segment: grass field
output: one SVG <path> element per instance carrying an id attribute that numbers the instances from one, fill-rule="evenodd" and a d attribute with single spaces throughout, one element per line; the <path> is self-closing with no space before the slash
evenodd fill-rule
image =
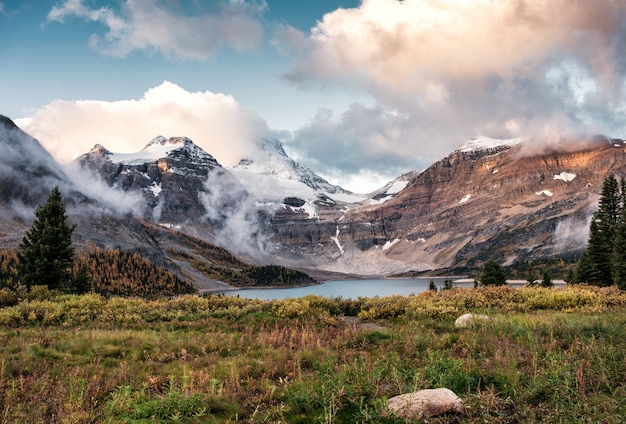
<path id="1" fill-rule="evenodd" d="M 404 423 L 387 415 L 386 400 L 395 395 L 425 388 L 448 387 L 464 399 L 466 415 L 434 418 L 419 422 L 516 423 L 549 422 L 620 423 L 626 415 L 626 294 L 614 288 L 573 287 L 558 289 L 498 287 L 429 292 L 414 296 L 350 300 L 311 297 L 265 302 L 235 298 L 186 296 L 169 300 L 107 299 L 94 295 L 54 297 L 50 300 L 25 299 L 16 306 L 0 309 L 0 423 L 142 423 L 165 422 L 206 423 L 252 422 L 291 423 Z M 455 329 L 454 320 L 465 312 L 485 313 L 495 318 L 472 329 Z"/>

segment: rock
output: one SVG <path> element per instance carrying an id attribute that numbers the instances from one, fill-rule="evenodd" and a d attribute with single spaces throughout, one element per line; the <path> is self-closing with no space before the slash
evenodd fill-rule
<path id="1" fill-rule="evenodd" d="M 467 313 L 459 317 L 455 322 L 455 328 L 464 328 L 471 327 L 478 322 L 483 321 L 489 321 L 491 317 L 484 315 Z"/>
<path id="2" fill-rule="evenodd" d="M 439 416 L 448 413 L 464 414 L 464 407 L 462 401 L 454 392 L 446 388 L 438 388 L 436 389 L 427 389 L 416 392 L 399 395 L 388 400 L 388 409 L 395 415 L 400 418 L 408 419 Z"/>

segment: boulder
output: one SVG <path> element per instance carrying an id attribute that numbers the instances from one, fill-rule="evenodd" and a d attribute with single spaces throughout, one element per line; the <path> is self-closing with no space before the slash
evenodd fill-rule
<path id="1" fill-rule="evenodd" d="M 455 322 L 455 328 L 465 328 L 470 327 L 479 322 L 489 321 L 491 317 L 484 315 L 467 313 L 459 317 Z"/>
<path id="2" fill-rule="evenodd" d="M 388 408 L 394 415 L 400 418 L 408 419 L 438 416 L 449 413 L 464 414 L 464 408 L 462 401 L 454 392 L 446 388 L 438 388 L 436 389 L 427 389 L 396 396 L 388 400 Z"/>

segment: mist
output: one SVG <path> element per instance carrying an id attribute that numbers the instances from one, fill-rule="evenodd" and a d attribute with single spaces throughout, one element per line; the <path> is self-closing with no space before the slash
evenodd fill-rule
<path id="1" fill-rule="evenodd" d="M 205 184 L 205 191 L 199 195 L 206 212 L 204 219 L 212 226 L 216 236 L 216 243 L 226 248 L 256 258 L 270 253 L 271 245 L 269 226 L 269 220 L 273 213 L 270 208 L 259 204 L 259 200 L 240 183 L 230 172 L 218 169 L 213 169 L 210 174 Z"/>

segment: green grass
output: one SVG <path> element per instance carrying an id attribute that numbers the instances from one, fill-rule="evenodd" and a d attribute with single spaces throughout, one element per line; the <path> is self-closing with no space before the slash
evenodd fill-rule
<path id="1" fill-rule="evenodd" d="M 386 400 L 394 395 L 426 388 L 449 387 L 465 400 L 466 415 L 428 419 L 432 423 L 620 422 L 626 413 L 626 294 L 612 288 L 573 287 L 565 289 L 461 289 L 415 296 L 348 301 L 315 297 L 267 302 L 224 297 L 183 297 L 170 300 L 106 299 L 96 296 L 63 296 L 47 301 L 35 300 L 0 309 L 0 423 L 141 423 L 164 422 L 207 423 L 259 422 L 284 423 L 404 423 L 387 415 Z M 495 319 L 471 329 L 455 329 L 454 320 L 464 312 L 488 313 Z M 378 324 L 375 330 L 344 322 L 343 315 L 359 315 L 362 320 Z"/>

